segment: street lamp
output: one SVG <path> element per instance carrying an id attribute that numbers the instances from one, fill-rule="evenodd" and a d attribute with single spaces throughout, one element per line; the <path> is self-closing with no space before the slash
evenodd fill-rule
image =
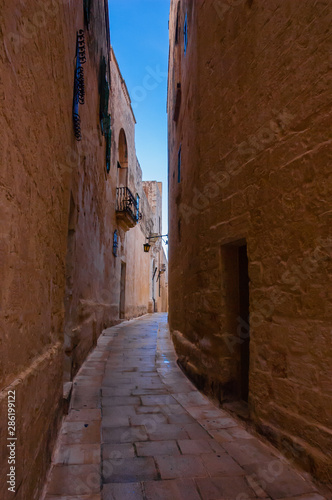
<path id="1" fill-rule="evenodd" d="M 165 242 L 163 238 L 168 238 L 168 236 L 169 235 L 155 235 L 145 238 L 148 240 L 147 242 L 143 244 L 144 251 L 145 253 L 149 253 L 151 246 L 151 245 L 149 242 L 149 240 L 153 240 L 158 238 L 162 238 L 165 244 L 168 244 L 168 239 Z"/>
<path id="2" fill-rule="evenodd" d="M 149 243 L 146 243 L 142 246 L 144 247 L 144 251 L 145 253 L 149 253 L 151 246 Z"/>

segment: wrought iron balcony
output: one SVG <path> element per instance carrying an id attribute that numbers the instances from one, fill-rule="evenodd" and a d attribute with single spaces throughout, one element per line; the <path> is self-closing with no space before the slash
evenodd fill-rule
<path id="1" fill-rule="evenodd" d="M 125 231 L 136 226 L 137 223 L 142 219 L 142 215 L 139 210 L 139 197 L 135 198 L 131 192 L 128 187 L 121 187 L 117 188 L 116 209 L 117 217 L 119 224 Z"/>

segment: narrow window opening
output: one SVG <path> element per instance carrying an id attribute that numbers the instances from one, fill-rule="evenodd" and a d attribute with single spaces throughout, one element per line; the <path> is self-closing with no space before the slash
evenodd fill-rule
<path id="1" fill-rule="evenodd" d="M 117 230 L 114 231 L 113 240 L 113 254 L 116 258 L 118 254 L 118 234 Z"/>

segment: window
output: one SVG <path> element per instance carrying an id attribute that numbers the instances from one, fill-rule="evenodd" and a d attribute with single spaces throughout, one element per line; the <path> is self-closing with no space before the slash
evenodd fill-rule
<path id="1" fill-rule="evenodd" d="M 116 258 L 117 257 L 118 249 L 118 234 L 117 230 L 114 231 L 113 240 L 113 254 Z"/>
<path id="2" fill-rule="evenodd" d="M 187 51 L 188 39 L 188 24 L 187 13 L 186 13 L 184 25 L 184 53 L 185 55 Z"/>
<path id="3" fill-rule="evenodd" d="M 180 146 L 178 154 L 178 183 L 182 182 L 181 181 L 181 146 Z"/>

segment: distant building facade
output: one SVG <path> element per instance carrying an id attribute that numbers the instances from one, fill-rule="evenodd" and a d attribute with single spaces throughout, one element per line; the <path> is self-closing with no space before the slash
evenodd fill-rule
<path id="1" fill-rule="evenodd" d="M 63 383 L 70 384 L 104 328 L 123 320 L 144 314 L 152 309 L 152 263 L 162 255 L 161 247 L 146 255 L 143 248 L 146 238 L 156 232 L 154 201 L 145 194 L 135 148 L 135 121 L 127 91 L 111 49 L 108 21 L 108 2 L 103 0 L 83 1 L 76 2 L 41 3 L 35 2 L 2 2 L 0 46 L 1 79 L 0 84 L 1 129 L 0 202 L 1 223 L 0 240 L 0 381 L 0 498 L 37 499 L 43 485 L 63 412 Z M 15 390 L 17 404 L 16 491 L 15 496 L 7 489 L 8 457 L 6 442 L 8 390 Z M 161 211 L 161 198 L 157 210 Z M 154 284 L 158 287 L 156 274 Z"/>
<path id="2" fill-rule="evenodd" d="M 168 93 L 169 157 L 169 263 L 169 322 L 180 363 L 199 387 L 244 417 L 248 410 L 250 421 L 288 456 L 324 481 L 328 481 L 332 466 L 331 377 L 331 264 L 332 250 L 331 227 L 331 147 L 328 124 L 331 120 L 331 109 L 326 107 L 330 90 L 330 60 L 329 55 L 331 7 L 327 1 L 318 12 L 315 2 L 245 0 L 237 2 L 172 0 L 169 24 L 170 46 Z"/>

